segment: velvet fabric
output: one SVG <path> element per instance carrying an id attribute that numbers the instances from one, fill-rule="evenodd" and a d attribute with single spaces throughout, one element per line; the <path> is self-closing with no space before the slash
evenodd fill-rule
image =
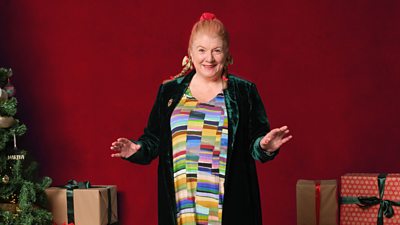
<path id="1" fill-rule="evenodd" d="M 222 225 L 261 225 L 262 221 L 258 182 L 256 171 L 255 159 L 264 162 L 274 158 L 279 151 L 268 154 L 261 149 L 259 143 L 261 139 L 270 129 L 269 123 L 262 102 L 255 85 L 250 82 L 233 75 L 228 75 L 228 84 L 224 92 L 225 100 L 228 116 L 228 150 L 225 183 L 225 194 L 223 206 Z M 171 114 L 188 86 L 195 72 L 195 70 L 187 75 L 168 82 L 160 86 L 156 100 L 153 107 L 144 133 L 136 142 L 141 145 L 141 149 L 126 160 L 141 164 L 148 164 L 158 156 L 159 157 L 158 176 L 158 220 L 160 225 L 176 225 L 176 203 L 175 198 L 172 156 L 172 145 L 170 123 Z"/>

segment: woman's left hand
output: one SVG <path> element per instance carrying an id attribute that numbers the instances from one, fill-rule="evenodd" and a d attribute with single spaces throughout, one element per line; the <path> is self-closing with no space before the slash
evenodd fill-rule
<path id="1" fill-rule="evenodd" d="M 262 149 L 269 152 L 273 152 L 280 148 L 283 144 L 289 141 L 292 137 L 291 135 L 287 135 L 289 134 L 289 130 L 287 126 L 281 126 L 283 127 L 273 129 L 262 138 L 260 142 L 260 145 Z"/>

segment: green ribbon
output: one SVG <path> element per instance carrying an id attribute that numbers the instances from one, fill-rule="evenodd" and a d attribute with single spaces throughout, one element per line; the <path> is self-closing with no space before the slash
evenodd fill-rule
<path id="1" fill-rule="evenodd" d="M 62 187 L 65 188 L 66 188 L 67 198 L 67 211 L 68 223 L 74 223 L 74 213 L 73 194 L 73 190 L 76 189 L 89 189 L 91 186 L 89 181 L 82 182 L 78 182 L 75 180 L 69 180 L 65 186 Z"/>
<path id="2" fill-rule="evenodd" d="M 66 185 L 62 186 L 62 188 L 66 188 L 67 196 L 67 209 L 68 223 L 74 223 L 74 213 L 73 194 L 73 190 L 76 189 L 88 189 L 92 187 L 89 181 L 82 182 L 78 182 L 75 180 L 69 180 Z M 111 198 L 111 189 L 105 186 L 105 187 L 100 186 L 96 186 L 96 188 L 105 188 L 107 189 L 108 201 L 108 224 L 111 224 L 112 209 Z"/>
<path id="3" fill-rule="evenodd" d="M 111 189 L 109 188 L 107 188 L 108 202 L 108 224 L 111 224 L 112 208 L 111 203 Z"/>
<path id="4" fill-rule="evenodd" d="M 385 183 L 387 175 L 386 173 L 379 174 L 378 181 L 379 198 L 375 197 L 341 197 L 341 204 L 356 204 L 360 207 L 364 209 L 366 209 L 375 205 L 380 204 L 377 221 L 377 225 L 383 225 L 383 216 L 389 218 L 393 217 L 395 213 L 394 212 L 393 206 L 400 206 L 400 202 L 396 202 L 389 200 L 385 200 L 383 199 L 384 193 Z"/>

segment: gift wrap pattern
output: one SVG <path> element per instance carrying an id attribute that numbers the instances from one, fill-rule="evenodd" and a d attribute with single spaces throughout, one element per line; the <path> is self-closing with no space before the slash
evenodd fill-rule
<path id="1" fill-rule="evenodd" d="M 381 174 L 375 173 L 376 174 L 366 173 L 350 173 L 352 174 L 347 174 L 341 177 L 341 190 L 340 194 L 342 199 L 342 203 L 340 206 L 340 225 L 375 225 L 379 224 L 390 225 L 400 225 L 400 207 L 394 205 L 400 201 L 400 174 L 387 174 L 386 179 L 383 179 L 383 186 L 381 184 L 383 197 L 381 199 L 379 192 L 378 177 Z M 359 197 L 370 198 L 375 197 L 375 204 L 368 207 L 362 207 L 360 203 L 349 203 L 345 204 L 343 203 L 344 199 L 355 199 Z M 390 218 L 388 218 L 384 215 L 382 215 L 383 220 L 379 223 L 378 218 L 379 211 L 382 210 L 382 214 L 387 205 L 388 204 L 392 204 L 392 208 L 394 211 L 394 215 Z M 384 200 L 390 200 L 388 201 L 384 202 Z M 389 201 L 393 202 L 389 203 Z"/>

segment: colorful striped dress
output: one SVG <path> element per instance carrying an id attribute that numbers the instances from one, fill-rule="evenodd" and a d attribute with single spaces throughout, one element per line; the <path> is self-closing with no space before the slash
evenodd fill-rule
<path id="1" fill-rule="evenodd" d="M 221 224 L 222 212 L 222 207 L 224 195 L 224 183 L 227 153 L 228 131 L 228 121 L 223 92 L 219 94 L 207 103 L 202 103 L 195 99 L 188 88 L 173 112 L 171 118 L 172 143 L 173 147 L 173 161 L 174 183 L 176 196 L 177 214 L 178 225 L 217 225 Z"/>

